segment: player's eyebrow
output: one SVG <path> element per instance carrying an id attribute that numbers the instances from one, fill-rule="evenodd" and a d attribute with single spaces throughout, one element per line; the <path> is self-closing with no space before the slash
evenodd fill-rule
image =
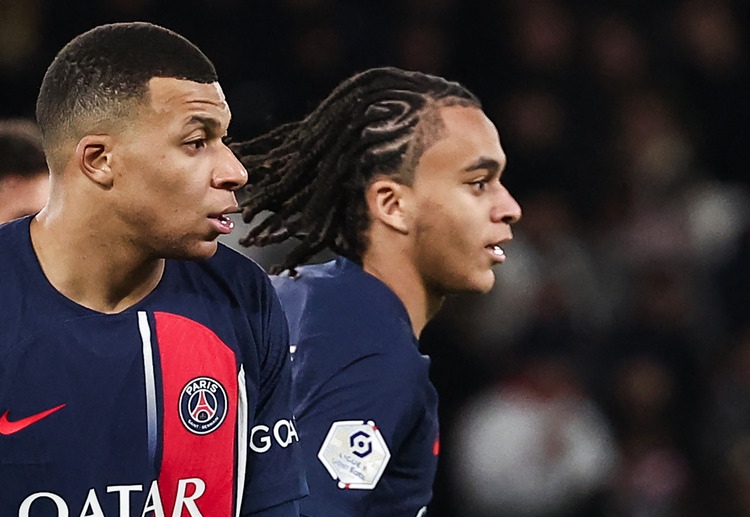
<path id="1" fill-rule="evenodd" d="M 463 171 L 470 172 L 483 169 L 491 173 L 495 173 L 505 166 L 493 158 L 482 156 L 463 169 L 465 170 Z"/>
<path id="2" fill-rule="evenodd" d="M 222 127 L 222 123 L 216 118 L 197 115 L 193 115 L 185 124 L 185 128 L 191 128 L 192 126 L 205 127 L 209 132 L 216 133 L 221 132 Z"/>

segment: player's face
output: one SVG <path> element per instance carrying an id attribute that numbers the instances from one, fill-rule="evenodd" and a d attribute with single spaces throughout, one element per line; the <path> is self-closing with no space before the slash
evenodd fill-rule
<path id="1" fill-rule="evenodd" d="M 501 245 L 512 238 L 511 224 L 521 218 L 521 208 L 501 182 L 501 175 L 507 161 L 496 128 L 480 109 L 454 106 L 441 108 L 441 112 L 445 127 L 445 136 L 426 150 L 418 162 L 412 187 L 415 266 L 428 290 L 437 295 L 459 292 L 487 292 L 493 286 L 495 278 L 492 266 L 505 260 Z"/>
<path id="2" fill-rule="evenodd" d="M 226 214 L 238 211 L 234 192 L 247 181 L 246 171 L 223 141 L 232 115 L 218 83 L 208 84 L 169 78 L 154 78 L 149 82 L 150 102 L 141 108 L 132 125 L 117 135 L 113 160 L 114 188 L 118 190 L 114 209 L 129 238 L 148 254 L 163 257 L 188 258 L 208 258 L 216 251 L 218 235 L 231 232 L 232 225 Z"/>

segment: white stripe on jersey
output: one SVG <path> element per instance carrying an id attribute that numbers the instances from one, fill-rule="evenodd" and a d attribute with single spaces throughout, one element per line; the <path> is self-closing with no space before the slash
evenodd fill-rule
<path id="1" fill-rule="evenodd" d="M 238 397 L 237 420 L 238 429 L 237 432 L 237 452 L 238 456 L 237 461 L 237 489 L 236 516 L 239 517 L 242 503 L 246 473 L 247 456 L 249 447 L 247 430 L 248 426 L 248 407 L 246 385 L 244 370 L 244 365 L 240 365 L 238 377 Z"/>
<path id="2" fill-rule="evenodd" d="M 147 411 L 148 451 L 150 460 L 154 462 L 156 453 L 157 439 L 157 428 L 158 422 L 157 418 L 156 395 L 154 366 L 152 345 L 151 338 L 151 330 L 149 325 L 147 313 L 144 311 L 138 311 L 138 318 L 139 327 L 142 343 L 142 348 L 145 378 L 146 405 Z"/>

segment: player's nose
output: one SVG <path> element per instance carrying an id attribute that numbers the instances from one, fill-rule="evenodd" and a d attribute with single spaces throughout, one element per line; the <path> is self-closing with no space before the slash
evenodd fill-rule
<path id="1" fill-rule="evenodd" d="M 244 185 L 248 179 L 248 175 L 246 170 L 235 155 L 227 146 L 222 144 L 220 151 L 220 157 L 216 165 L 213 179 L 214 187 L 233 191 L 238 189 Z"/>
<path id="2" fill-rule="evenodd" d="M 508 224 L 514 224 L 520 220 L 522 216 L 522 210 L 519 204 L 509 191 L 504 187 L 499 192 L 491 211 L 491 218 L 493 222 L 502 222 Z"/>

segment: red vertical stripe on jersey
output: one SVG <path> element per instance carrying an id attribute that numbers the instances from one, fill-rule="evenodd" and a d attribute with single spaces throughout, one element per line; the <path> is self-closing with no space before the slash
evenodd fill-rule
<path id="1" fill-rule="evenodd" d="M 237 364 L 234 352 L 210 329 L 188 318 L 168 313 L 155 313 L 157 342 L 161 365 L 163 397 L 163 449 L 162 462 L 159 478 L 159 486 L 166 515 L 172 516 L 179 479 L 199 478 L 205 482 L 205 493 L 195 501 L 203 516 L 231 516 L 233 511 L 235 460 L 235 439 L 237 424 Z M 221 425 L 209 434 L 197 435 L 187 429 L 180 417 L 180 398 L 183 388 L 192 380 L 199 377 L 209 377 L 222 385 L 227 394 L 227 414 Z M 184 508 L 181 517 L 190 516 Z M 189 497 L 194 491 L 192 487 L 186 492 Z"/>

